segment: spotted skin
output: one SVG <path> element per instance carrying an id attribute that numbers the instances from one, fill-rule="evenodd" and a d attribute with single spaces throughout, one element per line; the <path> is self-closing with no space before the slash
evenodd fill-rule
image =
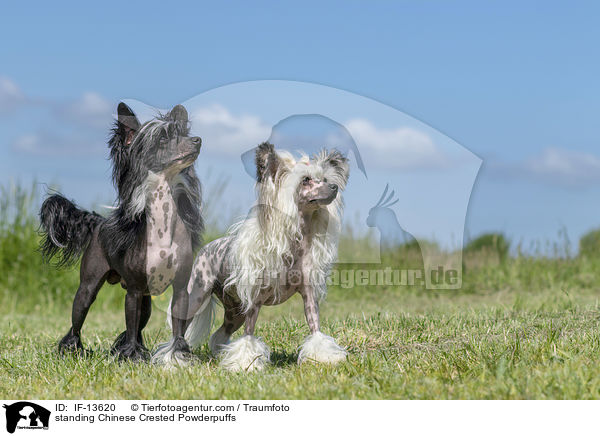
<path id="1" fill-rule="evenodd" d="M 181 233 L 177 231 L 185 225 L 177 213 L 177 209 L 167 177 L 158 173 L 156 190 L 148 196 L 147 206 L 148 210 L 147 221 L 147 244 L 148 248 L 146 260 L 146 270 L 148 278 L 148 287 L 150 294 L 154 296 L 162 294 L 173 281 L 177 270 L 176 266 L 181 256 L 180 249 L 183 242 L 176 236 Z"/>

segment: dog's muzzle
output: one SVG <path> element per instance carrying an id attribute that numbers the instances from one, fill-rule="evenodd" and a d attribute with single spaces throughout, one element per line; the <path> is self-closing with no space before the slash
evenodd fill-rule
<path id="1" fill-rule="evenodd" d="M 191 139 L 190 137 L 190 142 L 197 148 L 195 149 L 199 151 L 202 144 L 202 141 L 200 137 L 192 137 Z"/>
<path id="2" fill-rule="evenodd" d="M 328 193 L 322 197 L 313 199 L 308 202 L 310 203 L 322 205 L 327 205 L 331 203 L 336 197 L 338 193 L 338 186 L 334 184 L 330 184 L 326 186 L 330 189 L 328 189 Z"/>

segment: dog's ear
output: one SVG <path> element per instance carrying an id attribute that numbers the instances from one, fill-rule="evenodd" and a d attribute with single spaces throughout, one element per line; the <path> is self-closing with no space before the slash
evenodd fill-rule
<path id="1" fill-rule="evenodd" d="M 337 181 L 343 181 L 343 185 L 345 186 L 349 175 L 349 166 L 348 159 L 339 151 L 334 149 L 325 155 L 323 163 L 326 172 L 333 173 L 336 177 Z"/>
<path id="2" fill-rule="evenodd" d="M 264 142 L 257 147 L 255 160 L 256 162 L 256 176 L 258 182 L 262 182 L 270 177 L 274 179 L 280 164 L 280 159 L 277 154 L 273 145 L 268 142 Z"/>
<path id="3" fill-rule="evenodd" d="M 136 133 L 140 127 L 140 123 L 136 116 L 129 106 L 122 102 L 120 102 L 117 109 L 118 117 L 118 129 L 117 134 L 120 136 L 122 145 L 130 145 Z"/>
<path id="4" fill-rule="evenodd" d="M 184 106 L 180 105 L 176 105 L 170 112 L 168 116 L 171 120 L 179 122 L 187 123 L 188 121 L 188 113 Z"/>

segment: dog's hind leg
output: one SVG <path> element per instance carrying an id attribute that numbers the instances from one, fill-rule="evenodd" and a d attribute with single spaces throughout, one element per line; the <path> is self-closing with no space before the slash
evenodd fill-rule
<path id="1" fill-rule="evenodd" d="M 80 284 L 74 299 L 72 310 L 72 324 L 70 330 L 61 340 L 58 346 L 59 352 L 80 352 L 84 350 L 81 341 L 81 330 L 89 310 L 105 280 L 110 270 L 108 263 L 103 254 L 98 241 L 95 236 L 84 254 L 82 259 L 80 271 Z"/>
<path id="2" fill-rule="evenodd" d="M 222 346 L 222 350 L 220 354 L 222 358 L 220 363 L 222 367 L 232 371 L 244 371 L 263 370 L 270 362 L 270 351 L 267 345 L 261 339 L 254 336 L 254 330 L 260 307 L 261 306 L 252 306 L 246 313 L 244 336 L 227 345 Z"/>
<path id="3" fill-rule="evenodd" d="M 195 265 L 192 275 L 188 284 L 187 291 L 189 296 L 184 338 L 192 349 L 202 345 L 209 338 L 214 319 L 214 311 L 217 295 L 223 289 L 212 270 L 202 269 Z"/>
<path id="4" fill-rule="evenodd" d="M 242 308 L 239 303 L 235 303 L 226 295 L 223 299 L 224 313 L 224 319 L 223 323 L 215 333 L 211 337 L 209 343 L 209 347 L 213 355 L 218 355 L 222 350 L 225 345 L 229 344 L 230 337 L 243 325 L 246 318 L 245 314 L 242 313 Z"/>

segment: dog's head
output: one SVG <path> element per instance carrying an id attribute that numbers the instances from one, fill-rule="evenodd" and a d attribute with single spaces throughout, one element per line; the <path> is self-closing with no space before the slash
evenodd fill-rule
<path id="1" fill-rule="evenodd" d="M 112 136 L 109 142 L 113 164 L 113 181 L 120 193 L 124 186 L 139 183 L 140 179 L 144 179 L 149 171 L 157 173 L 164 172 L 175 174 L 192 165 L 197 157 L 201 146 L 201 139 L 197 137 L 189 137 L 189 124 L 187 111 L 183 106 L 178 105 L 165 115 L 160 115 L 142 125 L 132 110 L 126 104 L 121 102 L 117 107 L 118 118 L 112 131 Z"/>
<path id="2" fill-rule="evenodd" d="M 112 131 L 112 136 L 109 142 L 113 164 L 113 182 L 118 191 L 120 202 L 135 216 L 143 210 L 142 201 L 138 201 L 144 190 L 140 190 L 150 173 L 163 173 L 169 180 L 183 172 L 194 178 L 193 169 L 186 170 L 192 166 L 200 151 L 201 141 L 200 137 L 190 137 L 188 113 L 183 106 L 178 105 L 165 115 L 160 115 L 142 125 L 132 110 L 125 103 L 120 103 L 117 108 L 118 118 Z"/>
<path id="3" fill-rule="evenodd" d="M 273 145 L 269 143 L 264 143 L 258 146 L 256 154 L 257 180 L 259 188 L 259 201 L 275 206 L 286 212 L 292 203 L 301 212 L 316 210 L 329 205 L 339 197 L 339 193 L 345 189 L 349 173 L 348 159 L 336 150 L 329 151 L 325 150 L 311 157 L 303 156 L 299 159 L 295 159 L 290 153 L 283 151 L 276 151 Z"/>
<path id="4" fill-rule="evenodd" d="M 156 173 L 167 172 L 175 174 L 194 163 L 199 153 L 202 140 L 198 137 L 190 137 L 188 115 L 186 109 L 180 105 L 175 106 L 167 115 L 161 115 L 141 126 L 135 115 L 127 105 L 120 103 L 118 109 L 118 119 L 115 131 L 120 135 L 119 141 L 121 147 L 128 149 L 129 156 L 134 159 L 137 166 Z"/>

